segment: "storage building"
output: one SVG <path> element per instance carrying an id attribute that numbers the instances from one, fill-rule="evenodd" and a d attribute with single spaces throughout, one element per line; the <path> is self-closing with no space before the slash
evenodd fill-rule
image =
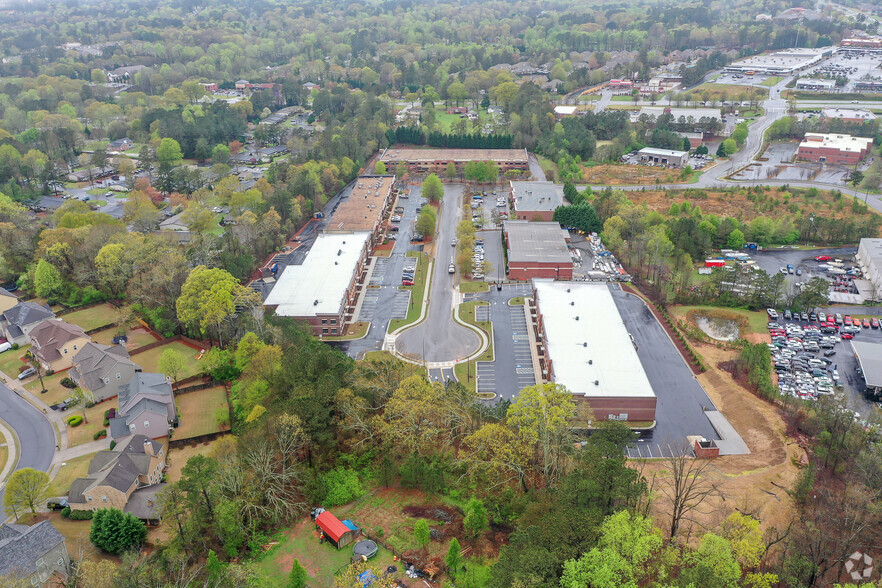
<path id="1" fill-rule="evenodd" d="M 327 539 L 339 549 L 353 542 L 357 534 L 357 530 L 353 530 L 328 511 L 322 511 L 316 518 L 316 524 Z"/>
<path id="2" fill-rule="evenodd" d="M 513 217 L 519 220 L 533 220 L 552 221 L 554 212 L 556 208 L 565 204 L 564 200 L 563 187 L 548 181 L 510 181 L 510 194 L 513 213 Z"/>
<path id="3" fill-rule="evenodd" d="M 651 148 L 645 148 L 638 151 L 638 158 L 641 163 L 650 163 L 656 165 L 660 165 L 680 167 L 685 167 L 688 162 L 689 154 L 685 151 L 681 151 Z"/>
<path id="4" fill-rule="evenodd" d="M 565 280 L 571 280 L 573 275 L 573 260 L 567 245 L 568 233 L 556 222 L 532 222 L 521 220 L 503 222 L 503 228 L 508 255 L 508 278 L 515 280 L 529 280 L 535 278 L 547 278 Z"/>
<path id="5" fill-rule="evenodd" d="M 856 164 L 865 158 L 868 154 L 873 141 L 871 138 L 865 138 L 842 134 L 806 133 L 798 148 L 797 159 L 815 162 L 848 165 Z"/>

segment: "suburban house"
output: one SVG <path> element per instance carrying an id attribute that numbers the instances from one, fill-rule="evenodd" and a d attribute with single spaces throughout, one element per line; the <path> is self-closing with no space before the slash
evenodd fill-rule
<path id="1" fill-rule="evenodd" d="M 63 535 L 48 521 L 42 521 L 32 526 L 16 524 L 0 524 L 0 578 L 5 577 L 20 579 L 34 586 L 44 586 L 50 583 L 59 584 L 68 578 L 70 562 Z"/>
<path id="2" fill-rule="evenodd" d="M 107 151 L 113 151 L 117 152 L 122 151 L 126 151 L 132 149 L 134 145 L 133 141 L 127 137 L 119 139 L 110 142 L 107 147 Z"/>
<path id="3" fill-rule="evenodd" d="M 104 450 L 95 454 L 89 466 L 88 477 L 73 480 L 68 497 L 68 502 L 72 510 L 97 510 L 103 508 L 115 508 L 128 512 L 150 524 L 158 522 L 160 518 L 155 499 L 156 493 L 166 485 L 161 483 L 166 463 L 163 445 L 142 435 L 133 435 L 126 443 L 118 445 L 114 450 Z"/>
<path id="4" fill-rule="evenodd" d="M 2 328 L 3 334 L 10 343 L 17 343 L 21 345 L 28 343 L 28 337 L 32 329 L 43 320 L 56 317 L 48 307 L 31 302 L 21 302 L 0 315 L 0 328 Z"/>
<path id="5" fill-rule="evenodd" d="M 18 297 L 14 294 L 3 288 L 0 288 L 0 313 L 4 313 L 12 308 L 17 305 L 19 301 Z"/>
<path id="6" fill-rule="evenodd" d="M 179 213 L 165 219 L 159 223 L 160 230 L 179 231 L 188 231 L 189 227 L 182 222 L 181 218 L 183 213 Z"/>
<path id="7" fill-rule="evenodd" d="M 125 384 L 120 386 L 118 395 L 119 407 L 114 418 L 110 418 L 110 430 L 112 439 L 119 443 L 124 439 L 133 435 L 143 435 L 151 439 L 167 437 L 171 428 L 177 425 L 177 414 L 171 384 L 164 374 L 138 372 Z"/>
<path id="8" fill-rule="evenodd" d="M 120 395 L 121 388 L 129 383 L 137 372 L 142 372 L 141 367 L 132 362 L 126 349 L 123 345 L 106 345 L 90 342 L 84 345 L 73 357 L 73 365 L 69 374 L 79 387 L 89 391 L 97 403 Z"/>
<path id="9" fill-rule="evenodd" d="M 31 331 L 29 335 L 32 343 L 32 352 L 45 369 L 57 372 L 71 367 L 73 363 L 73 358 L 90 340 L 81 327 L 67 323 L 61 319 L 45 319 L 37 324 Z"/>

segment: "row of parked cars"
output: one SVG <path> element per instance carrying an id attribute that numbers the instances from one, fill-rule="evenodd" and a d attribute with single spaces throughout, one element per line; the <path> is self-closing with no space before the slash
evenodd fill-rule
<path id="1" fill-rule="evenodd" d="M 405 258 L 404 266 L 402 272 L 402 285 L 406 286 L 410 286 L 414 285 L 414 281 L 417 262 L 416 258 Z"/>
<path id="2" fill-rule="evenodd" d="M 769 345 L 774 366 L 778 376 L 778 385 L 781 393 L 808 400 L 814 400 L 823 395 L 830 395 L 834 393 L 834 389 L 842 387 L 839 374 L 831 357 L 836 353 L 833 348 L 841 339 L 835 335 L 825 335 L 817 325 L 783 324 L 771 320 L 768 325 L 772 341 Z"/>
<path id="3" fill-rule="evenodd" d="M 483 280 L 484 278 L 483 268 L 484 254 L 483 239 L 476 239 L 473 251 L 473 268 L 472 278 L 476 280 Z"/>

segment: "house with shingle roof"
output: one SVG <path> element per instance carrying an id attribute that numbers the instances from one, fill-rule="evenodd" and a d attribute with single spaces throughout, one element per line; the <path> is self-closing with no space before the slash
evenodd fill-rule
<path id="1" fill-rule="evenodd" d="M 65 580 L 69 574 L 70 561 L 63 535 L 48 521 L 42 521 L 32 526 L 16 524 L 0 524 L 0 578 L 5 577 L 20 579 L 33 585 L 57 584 Z"/>
<path id="2" fill-rule="evenodd" d="M 0 288 L 0 313 L 3 313 L 9 310 L 18 304 L 19 302 L 18 296 L 4 288 Z"/>
<path id="3" fill-rule="evenodd" d="M 33 302 L 20 302 L 0 315 L 0 328 L 9 342 L 21 345 L 29 343 L 28 336 L 33 328 L 43 320 L 56 317 L 49 307 L 40 305 Z"/>
<path id="4" fill-rule="evenodd" d="M 160 482 L 166 465 L 164 448 L 162 444 L 143 435 L 132 435 L 126 443 L 118 445 L 115 449 L 97 452 L 90 463 L 87 477 L 74 480 L 69 491 L 68 502 L 72 510 L 97 510 L 103 508 L 115 508 L 128 512 L 149 523 L 157 523 L 160 518 L 155 499 L 156 493 L 166 485 Z"/>
<path id="5" fill-rule="evenodd" d="M 75 354 L 90 342 L 90 338 L 80 326 L 71 324 L 59 319 L 46 319 L 37 324 L 31 331 L 29 335 L 32 343 L 32 353 L 47 370 L 59 371 L 70 368 Z"/>
<path id="6" fill-rule="evenodd" d="M 73 356 L 73 364 L 69 374 L 76 384 L 91 393 L 96 403 L 118 396 L 122 387 L 128 384 L 137 372 L 141 372 L 142 368 L 131 360 L 128 352 L 124 345 L 105 345 L 92 342 L 88 342 Z"/>
<path id="7" fill-rule="evenodd" d="M 151 439 L 156 439 L 168 436 L 170 429 L 177 425 L 177 415 L 173 392 L 169 379 L 164 374 L 137 372 L 128 383 L 119 387 L 117 416 L 110 419 L 110 437 L 119 444 L 132 435 L 143 435 Z"/>

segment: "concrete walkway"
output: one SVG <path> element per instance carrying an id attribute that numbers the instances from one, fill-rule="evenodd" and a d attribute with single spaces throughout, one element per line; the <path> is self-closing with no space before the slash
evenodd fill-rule
<path id="1" fill-rule="evenodd" d="M 109 449 L 110 442 L 110 438 L 104 438 L 73 447 L 66 448 L 65 450 L 56 452 L 53 462 L 53 467 L 57 472 L 57 466 L 64 462 L 100 451 Z"/>
<path id="2" fill-rule="evenodd" d="M 720 450 L 719 455 L 742 455 L 751 453 L 748 447 L 741 437 L 723 414 L 717 411 L 705 411 L 705 414 L 720 437 L 722 439 L 714 441 Z"/>

